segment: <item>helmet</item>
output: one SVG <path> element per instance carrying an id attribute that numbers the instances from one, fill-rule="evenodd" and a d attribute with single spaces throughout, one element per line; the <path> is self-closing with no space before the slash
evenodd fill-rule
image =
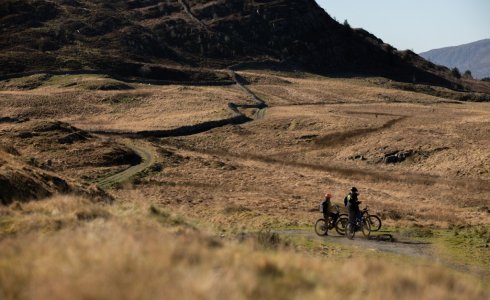
<path id="1" fill-rule="evenodd" d="M 329 198 L 328 199 L 332 198 L 332 195 L 330 193 L 326 193 L 325 196 L 325 198 Z"/>
<path id="2" fill-rule="evenodd" d="M 356 187 L 352 187 L 351 190 L 352 193 L 358 193 L 358 189 Z"/>

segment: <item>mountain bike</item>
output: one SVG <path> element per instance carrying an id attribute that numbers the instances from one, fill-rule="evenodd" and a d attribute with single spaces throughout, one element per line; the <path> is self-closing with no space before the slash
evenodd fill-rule
<path id="1" fill-rule="evenodd" d="M 362 231 L 362 232 L 365 237 L 369 237 L 371 230 L 370 222 L 369 222 L 367 218 L 365 218 L 364 214 L 362 214 L 360 219 L 356 219 L 355 223 L 353 222 L 348 222 L 346 227 L 345 230 L 345 234 L 349 239 L 353 239 L 357 231 Z"/>
<path id="2" fill-rule="evenodd" d="M 379 216 L 369 214 L 369 210 L 367 205 L 362 211 L 362 213 L 365 219 L 367 219 L 370 224 L 371 230 L 372 231 L 379 231 L 382 225 L 382 222 Z"/>
<path id="3" fill-rule="evenodd" d="M 338 206 L 334 205 L 335 210 L 333 217 L 329 218 L 328 217 L 328 221 L 323 218 L 318 219 L 315 224 L 314 229 L 315 229 L 315 233 L 320 236 L 324 236 L 328 234 L 328 230 L 331 230 L 335 228 L 338 234 L 343 235 L 344 235 L 343 231 L 346 231 L 341 226 L 337 224 L 340 218 L 344 216 L 346 214 L 340 214 L 340 210 Z"/>
<path id="4" fill-rule="evenodd" d="M 345 230 L 347 226 L 348 222 L 348 215 L 346 214 L 341 214 L 336 222 L 335 226 L 336 232 L 340 235 L 345 235 Z"/>

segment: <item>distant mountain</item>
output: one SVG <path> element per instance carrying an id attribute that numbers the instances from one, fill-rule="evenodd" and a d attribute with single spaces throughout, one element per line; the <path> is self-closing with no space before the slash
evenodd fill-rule
<path id="1" fill-rule="evenodd" d="M 436 49 L 421 53 L 419 55 L 428 60 L 434 63 L 446 66 L 450 68 L 457 67 L 463 74 L 467 69 L 471 71 L 474 78 L 480 79 L 486 77 L 490 77 L 490 39 L 486 39 L 458 46 Z"/>

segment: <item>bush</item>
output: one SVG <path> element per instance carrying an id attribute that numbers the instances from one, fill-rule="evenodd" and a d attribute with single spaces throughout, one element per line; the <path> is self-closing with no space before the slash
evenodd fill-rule
<path id="1" fill-rule="evenodd" d="M 256 238 L 257 245 L 259 246 L 259 249 L 268 250 L 276 250 L 280 248 L 284 248 L 289 246 L 289 242 L 284 240 L 280 237 L 278 233 L 272 232 L 269 230 L 262 230 L 257 233 Z"/>
<path id="2" fill-rule="evenodd" d="M 434 236 L 434 232 L 431 229 L 426 227 L 414 226 L 415 227 L 408 228 L 404 230 L 401 232 L 402 236 L 416 238 L 428 238 Z"/>
<path id="3" fill-rule="evenodd" d="M 452 69 L 451 72 L 453 76 L 459 79 L 461 78 L 461 74 L 458 68 L 456 68 L 456 67 Z"/>

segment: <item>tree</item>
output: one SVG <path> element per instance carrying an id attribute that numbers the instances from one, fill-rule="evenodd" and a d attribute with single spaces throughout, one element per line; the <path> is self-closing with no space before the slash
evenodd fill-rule
<path id="1" fill-rule="evenodd" d="M 458 68 L 456 67 L 452 69 L 451 72 L 453 76 L 459 79 L 461 78 L 461 74 Z"/>
<path id="2" fill-rule="evenodd" d="M 345 19 L 343 24 L 346 28 L 351 29 L 351 27 L 347 19 Z"/>
<path id="3" fill-rule="evenodd" d="M 469 79 L 473 79 L 473 78 L 472 74 L 470 70 L 466 70 L 464 73 L 464 77 Z"/>

